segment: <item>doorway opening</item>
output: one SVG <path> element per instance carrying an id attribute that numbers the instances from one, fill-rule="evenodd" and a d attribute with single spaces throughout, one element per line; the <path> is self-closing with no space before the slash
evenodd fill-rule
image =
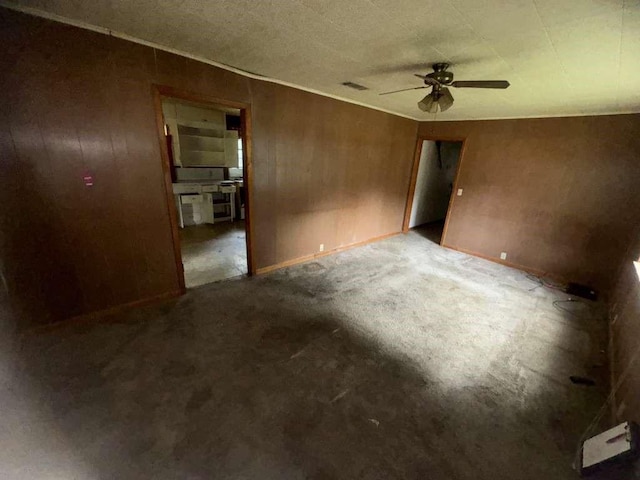
<path id="1" fill-rule="evenodd" d="M 412 182 L 414 189 L 410 191 L 405 219 L 404 232 L 413 229 L 432 242 L 442 244 L 445 232 L 445 225 L 451 203 L 454 197 L 454 193 L 463 145 L 463 141 L 420 140 L 416 154 L 418 164 L 414 168 L 415 181 Z"/>
<path id="2" fill-rule="evenodd" d="M 249 221 L 248 168 L 250 164 L 247 150 L 250 124 L 248 120 L 248 107 L 228 102 L 219 103 L 168 92 L 158 87 L 156 106 L 162 131 L 161 141 L 170 214 L 173 229 L 174 249 L 181 288 L 185 289 L 240 276 L 252 274 Z"/>

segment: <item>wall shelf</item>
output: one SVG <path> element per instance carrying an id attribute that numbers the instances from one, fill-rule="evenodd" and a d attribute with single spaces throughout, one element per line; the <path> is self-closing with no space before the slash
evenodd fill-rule
<path id="1" fill-rule="evenodd" d="M 167 99 L 163 104 L 163 111 L 166 123 L 172 136 L 172 142 L 174 162 L 176 166 L 189 167 L 219 167 L 238 168 L 238 131 L 226 130 L 226 115 L 224 111 L 183 104 Z"/>

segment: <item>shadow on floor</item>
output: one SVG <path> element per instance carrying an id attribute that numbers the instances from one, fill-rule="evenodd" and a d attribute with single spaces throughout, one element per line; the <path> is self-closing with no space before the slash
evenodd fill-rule
<path id="1" fill-rule="evenodd" d="M 71 478 L 94 479 L 201 479 L 220 478 L 301 479 L 574 479 L 571 463 L 577 440 L 601 404 L 603 391 L 570 385 L 568 374 L 590 374 L 581 370 L 593 361 L 586 352 L 599 351 L 603 338 L 595 318 L 579 318 L 552 309 L 550 302 L 557 293 L 536 289 L 517 271 L 440 248 L 421 254 L 425 244 L 419 234 L 410 234 L 256 278 L 233 280 L 196 289 L 177 301 L 112 318 L 110 323 L 62 328 L 49 334 L 25 339 L 3 398 L 3 419 L 10 419 L 0 454 L 0 477 L 13 479 L 27 461 L 33 475 L 18 478 Z"/>
<path id="2" fill-rule="evenodd" d="M 441 221 L 433 222 L 426 224 L 420 225 L 411 229 L 413 231 L 419 235 L 436 244 L 440 245 L 442 235 L 445 221 L 443 220 Z"/>

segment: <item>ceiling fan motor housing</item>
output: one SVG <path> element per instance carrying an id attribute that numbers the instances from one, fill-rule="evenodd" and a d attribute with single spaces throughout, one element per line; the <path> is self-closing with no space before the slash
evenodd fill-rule
<path id="1" fill-rule="evenodd" d="M 426 77 L 436 80 L 438 83 L 446 85 L 450 84 L 453 80 L 454 76 L 453 73 L 446 71 L 449 66 L 449 63 L 437 63 L 433 65 L 434 72 L 426 75 Z M 427 83 L 427 81 L 424 82 Z"/>

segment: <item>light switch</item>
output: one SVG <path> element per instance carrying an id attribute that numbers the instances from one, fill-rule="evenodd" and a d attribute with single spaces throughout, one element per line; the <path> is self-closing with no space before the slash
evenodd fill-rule
<path id="1" fill-rule="evenodd" d="M 463 192 L 463 189 L 461 188 L 460 187 L 457 191 L 457 196 L 462 196 Z"/>

